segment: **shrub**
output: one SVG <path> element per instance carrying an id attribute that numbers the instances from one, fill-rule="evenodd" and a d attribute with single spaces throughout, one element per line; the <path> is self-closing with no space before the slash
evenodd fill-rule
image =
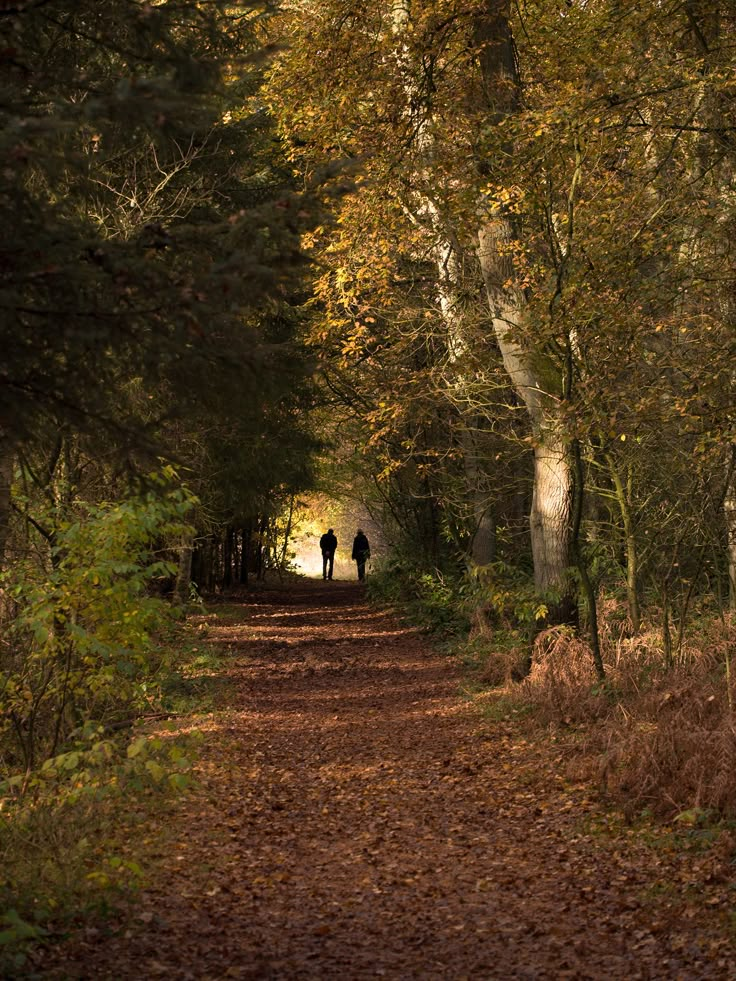
<path id="1" fill-rule="evenodd" d="M 37 772 L 12 777 L 0 785 L 0 974 L 14 977 L 25 963 L 29 946 L 65 928 L 82 914 L 108 912 L 122 896 L 140 884 L 145 874 L 135 847 L 134 823 L 140 818 L 142 797 L 152 795 L 160 802 L 165 794 L 184 790 L 190 782 L 191 754 L 197 737 L 166 739 L 154 736 L 108 739 L 98 728 L 88 727 L 70 750 L 48 759 Z"/>
<path id="2" fill-rule="evenodd" d="M 183 489 L 150 492 L 120 504 L 79 505 L 74 520 L 57 521 L 48 567 L 27 560 L 4 574 L 1 582 L 6 606 L 0 677 L 0 776 L 21 768 L 30 774 L 48 758 L 56 755 L 67 739 L 88 720 L 107 722 L 134 713 L 151 702 L 156 678 L 167 655 L 154 637 L 171 616 L 170 604 L 148 594 L 148 584 L 159 575 L 172 573 L 171 565 L 156 554 L 156 546 L 164 537 L 181 533 L 191 500 Z"/>
<path id="3" fill-rule="evenodd" d="M 444 635 L 458 634 L 468 630 L 470 625 L 469 617 L 462 600 L 464 581 L 461 575 L 446 574 L 436 569 L 432 571 L 421 570 L 399 559 L 394 559 L 384 565 L 378 565 L 374 574 L 369 581 L 369 595 L 376 601 L 401 607 L 413 621 L 428 632 Z"/>
<path id="4" fill-rule="evenodd" d="M 560 732 L 571 726 L 577 730 L 575 745 L 583 771 L 602 780 L 604 787 L 628 814 L 643 810 L 669 818 L 692 811 L 736 819 L 736 690 L 730 660 L 736 648 L 736 626 L 726 618 L 700 622 L 689 638 L 677 663 L 669 663 L 659 634 L 652 630 L 631 637 L 625 619 L 610 601 L 600 627 L 607 678 L 602 685 L 595 677 L 588 645 L 564 627 L 543 632 L 536 640 L 532 672 L 519 688 L 536 721 Z"/>
<path id="5" fill-rule="evenodd" d="M 535 639 L 532 654 L 532 666 L 528 677 L 524 679 L 522 686 L 527 702 L 533 705 L 538 719 L 544 723 L 556 721 L 568 725 L 597 718 L 608 713 L 609 704 L 604 695 L 606 689 L 598 682 L 589 645 L 577 635 L 571 627 L 559 626 L 543 630 Z"/>

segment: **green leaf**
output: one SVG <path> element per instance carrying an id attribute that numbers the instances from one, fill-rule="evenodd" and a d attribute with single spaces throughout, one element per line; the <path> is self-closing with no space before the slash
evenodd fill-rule
<path id="1" fill-rule="evenodd" d="M 143 751 L 146 746 L 148 741 L 146 737 L 141 736 L 129 745 L 127 749 L 127 755 L 130 760 L 136 757 Z"/>
<path id="2" fill-rule="evenodd" d="M 147 760 L 145 764 L 145 768 L 151 776 L 156 782 L 160 782 L 165 777 L 165 772 L 162 766 L 154 760 Z"/>
<path id="3" fill-rule="evenodd" d="M 186 773 L 173 773 L 168 775 L 168 783 L 173 789 L 181 791 L 187 789 L 191 783 L 191 779 Z"/>

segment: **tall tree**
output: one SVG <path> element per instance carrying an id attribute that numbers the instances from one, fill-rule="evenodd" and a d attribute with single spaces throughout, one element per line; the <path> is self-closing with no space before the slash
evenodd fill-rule
<path id="1" fill-rule="evenodd" d="M 624 551 L 633 621 L 644 582 L 669 596 L 678 589 L 685 609 L 695 580 L 702 582 L 710 549 L 722 578 L 732 537 L 733 471 L 722 464 L 732 445 L 732 149 L 728 112 L 734 19 L 729 7 L 715 2 L 622 5 L 606 0 L 561 5 L 545 0 L 443 0 L 365 5 L 327 2 L 286 5 L 289 46 L 273 76 L 273 95 L 296 162 L 308 170 L 336 157 L 358 159 L 364 168 L 355 208 L 343 201 L 336 229 L 324 228 L 320 258 L 333 273 L 325 323 L 344 299 L 330 327 L 349 349 L 388 357 L 374 342 L 392 336 L 386 350 L 402 359 L 393 331 L 403 283 L 384 243 L 400 239 L 414 268 L 413 293 L 441 329 L 432 332 L 432 384 L 473 433 L 485 427 L 530 450 L 534 489 L 530 533 L 537 585 L 550 595 L 550 619 L 575 619 L 577 578 L 583 583 L 592 614 L 596 592 L 587 570 L 587 551 L 604 548 L 614 563 Z M 473 402 L 502 359 L 514 398 L 483 394 L 483 425 L 469 425 Z M 436 460 L 467 450 L 449 412 L 433 449 Z M 494 481 L 488 442 L 482 441 L 484 480 Z M 375 287 L 387 254 L 389 270 L 380 297 Z M 599 536 L 594 547 L 585 537 L 596 521 Z M 677 559 L 666 546 L 677 528 Z M 350 225 L 357 246 L 345 257 Z M 472 499 L 468 468 L 464 471 L 466 502 Z M 477 303 L 480 282 L 485 286 L 486 310 Z M 469 340 L 485 333 L 485 349 Z M 370 328 L 365 309 L 381 329 Z"/>

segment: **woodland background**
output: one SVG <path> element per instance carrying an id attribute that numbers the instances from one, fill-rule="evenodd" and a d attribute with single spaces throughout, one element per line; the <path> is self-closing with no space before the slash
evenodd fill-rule
<path id="1" fill-rule="evenodd" d="M 646 811 L 708 823 L 736 818 L 733 654 L 736 599 L 736 274 L 736 12 L 716 0 L 517 0 L 285 0 L 281 3 L 8 0 L 0 5 L 0 173 L 0 346 L 0 763 L 3 777 L 2 850 L 46 840 L 62 813 L 94 823 L 115 811 L 124 787 L 141 794 L 187 784 L 189 749 L 129 735 L 135 719 L 171 712 L 198 667 L 185 609 L 223 591 L 288 574 L 296 532 L 333 514 L 369 515 L 386 543 L 370 589 L 445 637 L 476 678 L 535 724 L 584 735 L 612 794 L 631 815 Z M 49 858 L 47 905 L 17 899 L 40 865 L 34 846 L 26 848 L 27 867 L 4 872 L 5 944 L 40 934 L 74 877 Z M 119 866 L 95 870 L 101 890 L 139 871 Z"/>

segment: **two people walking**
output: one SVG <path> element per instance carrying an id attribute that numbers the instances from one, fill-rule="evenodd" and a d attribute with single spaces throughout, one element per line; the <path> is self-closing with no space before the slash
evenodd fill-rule
<path id="1" fill-rule="evenodd" d="M 320 537 L 320 545 L 323 561 L 323 580 L 333 580 L 334 558 L 338 543 L 333 529 L 329 529 Z M 365 564 L 370 557 L 370 547 L 368 539 L 362 530 L 358 529 L 353 542 L 352 559 L 356 562 L 359 581 L 365 581 Z"/>

